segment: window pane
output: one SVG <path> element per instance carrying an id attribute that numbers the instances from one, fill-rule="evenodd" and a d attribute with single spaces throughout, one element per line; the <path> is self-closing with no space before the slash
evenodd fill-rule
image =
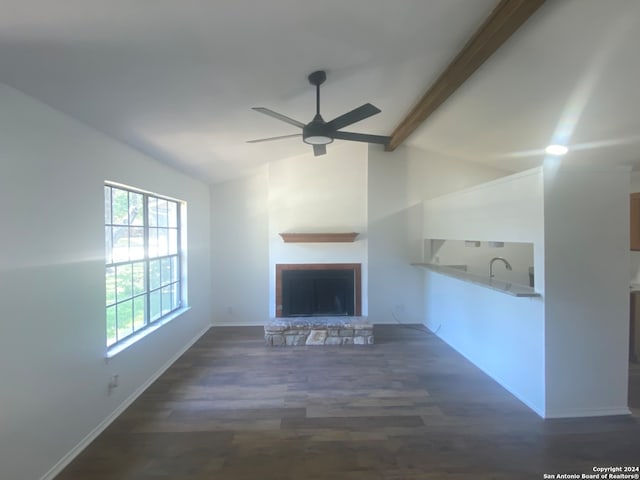
<path id="1" fill-rule="evenodd" d="M 164 285 L 170 283 L 171 279 L 171 258 L 163 258 L 161 261 L 161 284 Z"/>
<path id="2" fill-rule="evenodd" d="M 169 254 L 169 248 L 168 229 L 164 228 L 157 228 L 158 236 L 158 256 L 164 256 Z"/>
<path id="3" fill-rule="evenodd" d="M 138 295 L 144 293 L 146 289 L 145 280 L 145 264 L 142 262 L 133 264 L 133 295 Z"/>
<path id="4" fill-rule="evenodd" d="M 177 236 L 178 232 L 177 229 L 171 229 L 168 231 L 169 239 L 169 249 L 168 253 L 171 254 L 176 254 L 178 253 L 178 249 Z"/>
<path id="5" fill-rule="evenodd" d="M 131 227 L 130 230 L 130 240 L 129 255 L 131 260 L 138 260 L 144 258 L 144 227 Z"/>
<path id="6" fill-rule="evenodd" d="M 137 331 L 145 326 L 145 316 L 146 300 L 144 296 L 140 296 L 133 299 L 134 305 L 134 331 Z"/>
<path id="7" fill-rule="evenodd" d="M 106 309 L 106 316 L 107 338 L 107 346 L 111 345 L 117 341 L 116 332 L 117 327 L 116 318 L 116 306 L 111 306 Z"/>
<path id="8" fill-rule="evenodd" d="M 153 227 L 158 225 L 157 216 L 157 212 L 158 208 L 157 203 L 157 197 L 148 197 L 148 225 Z"/>
<path id="9" fill-rule="evenodd" d="M 149 240 L 148 249 L 148 254 L 151 259 L 159 255 L 158 251 L 158 239 L 157 228 L 149 228 L 148 231 Z"/>
<path id="10" fill-rule="evenodd" d="M 119 262 L 125 261 L 129 260 L 129 228 L 127 227 L 117 226 L 113 228 L 113 232 L 112 236 L 113 240 L 113 257 L 112 259 L 114 263 Z"/>
<path id="11" fill-rule="evenodd" d="M 160 290 L 158 290 L 150 293 L 150 321 L 152 322 L 160 318 L 161 314 L 161 305 Z"/>
<path id="12" fill-rule="evenodd" d="M 129 211 L 128 198 L 128 192 L 117 188 L 112 188 L 112 216 L 113 224 L 124 225 L 128 224 Z"/>
<path id="13" fill-rule="evenodd" d="M 132 266 L 129 264 L 116 267 L 116 276 L 117 296 L 117 300 L 121 301 L 131 297 L 132 295 L 132 289 L 133 279 Z M 119 317 L 119 324 L 121 321 Z"/>
<path id="14" fill-rule="evenodd" d="M 158 226 L 163 227 L 168 227 L 168 200 L 159 199 L 157 200 L 158 210 Z"/>
<path id="15" fill-rule="evenodd" d="M 177 228 L 178 224 L 177 219 L 177 215 L 178 213 L 177 208 L 178 204 L 175 202 L 170 201 L 168 204 L 168 226 L 173 228 Z"/>
<path id="16" fill-rule="evenodd" d="M 167 286 L 162 288 L 162 315 L 168 314 L 172 309 L 172 290 L 171 286 Z"/>
<path id="17" fill-rule="evenodd" d="M 129 221 L 130 225 L 142 226 L 144 217 L 143 200 L 143 194 L 129 192 Z"/>
<path id="18" fill-rule="evenodd" d="M 122 303 L 117 304 L 117 320 L 118 324 L 117 332 L 118 340 L 119 340 L 133 333 L 133 303 L 132 299 Z"/>
<path id="19" fill-rule="evenodd" d="M 160 279 L 161 281 L 160 274 L 160 260 L 154 260 L 149 262 L 149 276 L 150 290 L 154 290 L 159 288 L 161 284 Z"/>
<path id="20" fill-rule="evenodd" d="M 113 262 L 113 256 L 112 233 L 112 227 L 106 226 L 105 229 L 105 260 L 107 264 L 108 264 Z"/>
<path id="21" fill-rule="evenodd" d="M 115 267 L 108 267 L 106 270 L 106 276 L 105 280 L 106 284 L 106 305 L 110 305 L 116 302 L 116 292 L 115 271 Z"/>
<path id="22" fill-rule="evenodd" d="M 105 224 L 111 224 L 111 200 L 112 202 L 111 193 L 111 187 L 104 186 L 105 202 Z"/>

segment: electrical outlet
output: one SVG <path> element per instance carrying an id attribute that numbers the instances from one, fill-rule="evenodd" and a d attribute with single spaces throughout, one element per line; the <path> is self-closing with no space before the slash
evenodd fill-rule
<path id="1" fill-rule="evenodd" d="M 120 375 L 116 374 L 110 378 L 108 385 L 108 393 L 110 394 L 113 390 L 119 386 L 119 376 Z"/>

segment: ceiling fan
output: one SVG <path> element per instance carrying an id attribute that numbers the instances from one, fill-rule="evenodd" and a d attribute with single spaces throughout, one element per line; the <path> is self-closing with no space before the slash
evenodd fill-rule
<path id="1" fill-rule="evenodd" d="M 303 129 L 302 133 L 279 136 L 247 141 L 247 143 L 255 143 L 302 136 L 304 142 L 313 146 L 313 151 L 315 156 L 326 154 L 326 145 L 332 142 L 336 139 L 381 144 L 386 145 L 392 137 L 340 131 L 343 128 L 381 112 L 381 110 L 369 103 L 363 105 L 335 118 L 326 123 L 320 114 L 320 86 L 326 79 L 326 72 L 322 70 L 311 73 L 308 77 L 309 82 L 316 87 L 316 114 L 311 122 L 306 124 L 264 107 L 255 107 L 251 109 Z"/>

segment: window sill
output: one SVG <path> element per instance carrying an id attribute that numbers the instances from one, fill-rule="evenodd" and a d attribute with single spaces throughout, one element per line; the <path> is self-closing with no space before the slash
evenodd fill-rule
<path id="1" fill-rule="evenodd" d="M 183 307 L 169 314 L 150 326 L 140 331 L 128 338 L 123 342 L 108 348 L 105 357 L 107 362 L 118 354 L 139 341 L 143 338 L 149 335 L 164 325 L 191 309 L 191 307 Z"/>

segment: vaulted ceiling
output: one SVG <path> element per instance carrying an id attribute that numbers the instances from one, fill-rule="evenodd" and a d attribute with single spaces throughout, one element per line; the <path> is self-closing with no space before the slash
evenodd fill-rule
<path id="1" fill-rule="evenodd" d="M 246 174 L 269 161 L 309 153 L 309 147 L 296 138 L 257 144 L 244 143 L 250 139 L 297 133 L 296 128 L 250 110 L 253 105 L 271 108 L 305 123 L 311 120 L 315 107 L 315 92 L 305 77 L 314 70 L 325 69 L 329 77 L 322 88 L 322 114 L 327 120 L 369 101 L 383 112 L 348 128 L 352 130 L 388 136 L 433 83 L 495 7 L 498 0 L 322 0 L 152 0 L 107 1 L 103 0 L 5 0 L 0 18 L 0 80 L 145 153 L 212 183 Z M 630 164 L 640 168 L 640 64 L 636 50 L 640 42 L 640 3 L 636 0 L 549 0 L 404 142 L 426 150 L 515 172 L 542 163 L 544 147 L 551 142 L 566 143 L 572 148 L 564 161 L 587 164 Z"/>

